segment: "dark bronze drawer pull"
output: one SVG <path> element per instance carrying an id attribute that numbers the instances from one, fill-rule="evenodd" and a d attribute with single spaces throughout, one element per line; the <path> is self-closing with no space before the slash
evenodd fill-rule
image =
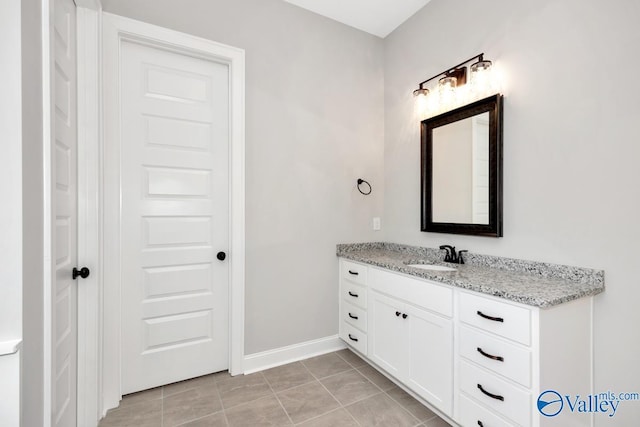
<path id="1" fill-rule="evenodd" d="M 351 336 L 351 334 L 348 334 L 349 339 L 355 342 L 358 342 L 358 339 Z"/>
<path id="2" fill-rule="evenodd" d="M 489 354 L 485 352 L 479 347 L 478 346 L 477 351 L 482 355 L 490 359 L 500 361 L 500 362 L 504 362 L 504 358 L 501 356 L 496 356 Z"/>
<path id="3" fill-rule="evenodd" d="M 483 314 L 481 311 L 477 311 L 477 315 L 478 315 L 488 320 L 499 322 L 504 322 L 504 319 L 499 317 L 494 317 Z"/>
<path id="4" fill-rule="evenodd" d="M 484 394 L 492 398 L 497 400 L 504 401 L 504 397 L 502 396 L 490 393 L 483 389 L 484 388 L 480 385 L 482 384 L 477 384 L 478 389 Z"/>
<path id="5" fill-rule="evenodd" d="M 477 423 L 479 427 L 484 427 L 483 423 L 479 420 L 478 419 Z"/>
<path id="6" fill-rule="evenodd" d="M 351 270 L 348 270 L 349 274 L 353 275 L 357 275 L 359 274 L 356 270 L 355 272 Z"/>
<path id="7" fill-rule="evenodd" d="M 357 299 L 358 295 L 359 294 L 355 294 L 350 291 L 349 290 L 348 294 L 353 297 L 356 297 Z"/>
<path id="8" fill-rule="evenodd" d="M 358 318 L 358 316 L 355 316 L 350 313 L 348 313 L 348 316 L 353 319 L 357 320 Z"/>

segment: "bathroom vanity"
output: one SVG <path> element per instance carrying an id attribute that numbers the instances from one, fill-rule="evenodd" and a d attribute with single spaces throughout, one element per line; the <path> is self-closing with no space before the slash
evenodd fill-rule
<path id="1" fill-rule="evenodd" d="M 560 393 L 585 395 L 592 392 L 592 297 L 605 289 L 603 271 L 470 254 L 465 254 L 465 265 L 449 264 L 455 271 L 441 271 L 444 251 L 385 243 L 338 245 L 340 280 L 340 337 L 371 364 L 415 396 L 454 422 L 463 426 L 505 426 L 590 425 L 589 416 L 566 410 L 556 417 L 545 417 L 537 410 L 537 399 L 541 392 L 551 389 Z M 425 264 L 423 268 L 409 267 L 413 264 Z"/>

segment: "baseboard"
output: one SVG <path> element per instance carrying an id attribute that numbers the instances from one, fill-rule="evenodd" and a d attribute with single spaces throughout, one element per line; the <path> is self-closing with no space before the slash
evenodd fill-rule
<path id="1" fill-rule="evenodd" d="M 336 335 L 322 338 L 275 349 L 252 354 L 245 356 L 243 365 L 245 374 L 248 374 L 279 366 L 293 362 L 324 354 L 346 348 L 345 343 Z"/>

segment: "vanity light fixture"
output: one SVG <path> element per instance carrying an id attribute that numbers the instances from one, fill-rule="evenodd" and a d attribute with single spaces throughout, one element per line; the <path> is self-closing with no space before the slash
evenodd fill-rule
<path id="1" fill-rule="evenodd" d="M 466 65 L 472 61 L 478 59 L 470 66 L 471 74 L 471 80 L 474 81 L 476 75 L 487 71 L 491 68 L 492 62 L 484 59 L 484 53 L 481 53 L 451 68 L 441 72 L 430 78 L 420 83 L 418 89 L 413 91 L 414 96 L 426 96 L 431 92 L 425 86 L 425 84 L 439 77 L 441 77 L 439 81 L 439 88 L 445 90 L 451 90 L 464 85 L 467 83 L 467 69 Z"/>
<path id="2" fill-rule="evenodd" d="M 414 110 L 416 117 L 420 120 L 435 116 L 482 99 L 500 92 L 501 83 L 499 73 L 495 72 L 492 62 L 484 58 L 483 52 L 420 83 L 417 89 L 413 91 L 415 101 Z"/>

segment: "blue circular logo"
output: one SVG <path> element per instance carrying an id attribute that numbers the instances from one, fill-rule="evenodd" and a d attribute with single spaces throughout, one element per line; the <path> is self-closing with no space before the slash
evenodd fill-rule
<path id="1" fill-rule="evenodd" d="M 538 398 L 537 403 L 537 407 L 539 412 L 543 415 L 547 417 L 553 417 L 557 415 L 562 411 L 564 403 L 563 404 L 562 396 L 557 392 L 553 390 L 548 390 L 541 393 Z"/>

